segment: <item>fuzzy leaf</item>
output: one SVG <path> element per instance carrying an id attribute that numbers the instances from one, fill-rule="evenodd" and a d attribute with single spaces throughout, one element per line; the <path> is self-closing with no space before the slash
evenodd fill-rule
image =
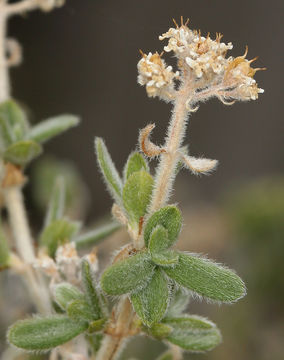
<path id="1" fill-rule="evenodd" d="M 58 135 L 72 127 L 77 126 L 79 122 L 79 118 L 77 116 L 66 114 L 62 115 L 59 115 L 48 119 L 43 121 L 31 128 L 26 138 L 33 140 L 37 142 L 43 143 Z"/>
<path id="2" fill-rule="evenodd" d="M 54 221 L 62 218 L 64 213 L 65 205 L 65 197 L 66 193 L 64 177 L 60 176 L 56 179 L 53 189 L 48 206 L 48 209 L 45 221 L 45 227 L 47 226 Z"/>
<path id="3" fill-rule="evenodd" d="M 35 158 L 41 154 L 42 150 L 42 149 L 41 145 L 33 141 L 29 140 L 22 140 L 24 141 L 19 141 L 9 146 L 5 151 L 3 155 L 4 159 L 7 161 L 17 165 L 22 165 L 22 166 L 28 163 Z"/>
<path id="4" fill-rule="evenodd" d="M 179 257 L 179 253 L 175 251 L 171 250 L 165 250 L 158 253 L 152 253 L 151 256 L 152 261 L 157 265 L 162 266 L 168 267 L 169 266 L 173 266 L 178 263 Z"/>
<path id="5" fill-rule="evenodd" d="M 142 289 L 136 292 L 131 295 L 131 301 L 135 311 L 145 325 L 151 327 L 153 323 L 156 323 L 161 320 L 166 311 L 169 299 L 169 295 L 168 282 L 163 273 L 158 267 L 155 271 L 153 276 L 147 285 Z"/>
<path id="6" fill-rule="evenodd" d="M 83 293 L 76 287 L 68 283 L 61 283 L 57 285 L 56 284 L 54 291 L 54 296 L 56 301 L 60 306 L 62 309 L 66 310 L 69 303 L 75 300 L 82 300 L 84 297 Z"/>
<path id="7" fill-rule="evenodd" d="M 107 269 L 103 274 L 101 280 L 101 286 L 104 291 L 108 294 L 113 295 L 120 295 L 131 292 L 136 291 L 146 286 L 147 282 L 151 279 L 154 271 L 154 264 L 150 260 L 150 256 L 146 252 L 142 252 L 135 255 L 129 257 L 114 264 Z"/>
<path id="8" fill-rule="evenodd" d="M 185 287 L 195 292 L 200 295 L 212 300 L 228 303 L 236 301 L 244 296 L 246 292 L 245 286 L 243 282 L 234 272 L 215 263 L 207 259 L 201 258 L 195 255 L 180 253 L 179 257 L 179 261 L 174 268 L 164 268 L 164 270 L 167 274 L 170 277 L 180 285 Z"/>
<path id="9" fill-rule="evenodd" d="M 201 352 L 213 349 L 216 346 L 221 342 L 221 335 L 219 331 L 215 325 L 206 319 L 201 317 L 195 316 L 187 316 L 187 317 L 167 319 L 163 319 L 163 323 L 171 327 L 173 331 L 167 336 L 167 340 L 176 345 L 177 345 L 186 350 L 197 352 Z"/>
<path id="10" fill-rule="evenodd" d="M 135 172 L 142 170 L 149 172 L 149 168 L 148 164 L 146 160 L 142 154 L 138 152 L 134 152 L 129 155 L 129 156 L 126 164 L 124 170 L 124 179 L 125 181 Z"/>
<path id="11" fill-rule="evenodd" d="M 175 286 L 172 292 L 173 293 L 167 312 L 166 316 L 167 318 L 179 316 L 184 312 L 189 302 L 190 298 L 190 294 L 186 293 L 186 291 L 182 288 L 177 288 Z"/>
<path id="12" fill-rule="evenodd" d="M 158 339 L 162 339 L 167 337 L 172 331 L 172 328 L 166 324 L 162 323 L 156 323 L 150 328 L 144 328 L 144 332 L 145 331 L 150 334 L 154 337 Z"/>
<path id="13" fill-rule="evenodd" d="M 84 321 L 89 322 L 94 319 L 94 316 L 91 308 L 87 301 L 83 299 L 78 299 L 69 303 L 67 307 L 67 313 L 69 317 L 75 320 Z"/>
<path id="14" fill-rule="evenodd" d="M 82 279 L 85 292 L 87 301 L 89 305 L 92 310 L 93 316 L 93 320 L 96 320 L 101 318 L 108 315 L 107 314 L 108 312 L 106 306 L 105 301 L 102 295 L 96 287 L 95 284 L 91 270 L 90 264 L 87 260 L 83 260 L 82 265 Z"/>
<path id="15" fill-rule="evenodd" d="M 164 249 L 168 248 L 174 244 L 179 234 L 181 229 L 182 219 L 181 214 L 179 210 L 176 206 L 171 205 L 162 208 L 154 213 L 148 220 L 145 228 L 144 235 L 145 245 L 148 247 L 151 234 L 155 228 L 159 225 L 163 226 L 167 230 L 168 234 L 167 238 L 165 238 Z"/>
<path id="16" fill-rule="evenodd" d="M 11 326 L 8 332 L 8 341 L 13 345 L 19 348 L 32 351 L 48 350 L 65 343 L 86 330 L 89 325 L 86 323 L 75 321 L 65 316 L 60 316 L 56 316 L 32 318 L 16 322 L 15 324 Z"/>
<path id="17" fill-rule="evenodd" d="M 110 193 L 114 199 L 118 204 L 121 204 L 122 190 L 122 182 L 120 177 L 114 165 L 107 149 L 102 139 L 96 136 L 95 141 L 95 148 L 99 167 L 104 179 L 108 189 Z"/>
<path id="18" fill-rule="evenodd" d="M 13 143 L 22 140 L 28 130 L 28 123 L 25 114 L 17 104 L 17 103 L 12 100 L 8 100 L 0 104 L 0 127 L 1 141 L 4 147 L 7 147 Z"/>
<path id="19" fill-rule="evenodd" d="M 10 253 L 8 243 L 5 235 L 2 228 L 2 222 L 0 219 L 0 269 L 5 267 L 8 266 L 10 257 Z"/>
<path id="20" fill-rule="evenodd" d="M 157 225 L 152 232 L 150 236 L 149 246 L 149 250 L 151 254 L 152 261 L 158 265 L 165 266 L 169 266 L 173 265 L 178 262 L 178 257 L 179 257 L 178 253 L 173 251 L 167 250 L 169 242 L 168 237 L 168 232 L 163 226 Z"/>
<path id="21" fill-rule="evenodd" d="M 40 238 L 40 241 L 42 245 L 46 246 L 47 250 L 48 250 L 49 256 L 54 257 L 56 251 L 59 246 L 69 242 L 71 238 L 74 234 L 78 232 L 81 223 L 76 222 L 72 222 L 68 220 L 64 219 L 54 221 L 50 224 L 44 229 Z"/>
<path id="22" fill-rule="evenodd" d="M 101 241 L 107 237 L 121 227 L 121 225 L 115 221 L 113 221 L 106 224 L 82 234 L 78 235 L 79 236 L 74 237 L 73 241 L 75 242 L 77 250 L 78 249 L 79 249 L 96 245 Z"/>
<path id="23" fill-rule="evenodd" d="M 133 173 L 128 179 L 123 189 L 123 201 L 124 207 L 128 214 L 130 219 L 130 223 L 138 225 L 140 218 L 144 216 L 146 212 L 147 207 L 150 201 L 153 185 L 153 179 L 150 174 L 143 170 Z"/>

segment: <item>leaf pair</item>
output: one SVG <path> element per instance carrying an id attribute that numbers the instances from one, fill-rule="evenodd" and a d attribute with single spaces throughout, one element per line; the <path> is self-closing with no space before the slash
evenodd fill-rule
<path id="1" fill-rule="evenodd" d="M 38 124 L 31 128 L 23 111 L 16 102 L 12 100 L 4 101 L 0 106 L 0 150 L 3 155 L 3 159 L 16 165 L 24 166 L 36 157 L 42 152 L 42 148 L 41 143 L 43 143 L 72 127 L 77 125 L 79 121 L 78 118 L 72 115 L 63 115 L 48 119 Z"/>
<path id="2" fill-rule="evenodd" d="M 168 250 L 177 240 L 180 232 L 182 223 L 182 219 L 181 214 L 178 208 L 174 206 L 167 206 L 155 212 L 148 220 L 145 227 L 144 234 L 144 239 L 146 247 L 148 247 L 149 251 L 152 260 L 156 265 L 163 266 L 170 266 L 175 264 L 178 260 L 178 255 L 175 251 Z"/>
<path id="3" fill-rule="evenodd" d="M 149 170 L 147 162 L 141 154 L 137 152 L 133 152 L 129 157 L 123 171 L 124 175 L 122 180 L 113 163 L 109 153 L 102 139 L 97 137 L 95 140 L 95 146 L 98 164 L 108 189 L 115 202 L 123 209 L 124 209 L 131 227 L 136 230 L 138 229 L 140 220 L 146 213 L 151 197 L 153 185 L 153 179 L 149 173 Z"/>
<path id="4" fill-rule="evenodd" d="M 134 291 L 130 298 L 136 312 L 146 326 L 151 326 L 162 319 L 167 309 L 170 297 L 169 286 L 167 277 L 163 270 L 166 267 L 172 267 L 178 262 L 179 256 L 177 252 L 168 249 L 176 242 L 181 228 L 182 219 L 181 214 L 177 207 L 173 206 L 166 206 L 153 214 L 146 223 L 144 234 L 145 245 L 148 246 L 148 250 L 152 263 L 155 264 L 154 274 L 144 288 Z"/>
<path id="5" fill-rule="evenodd" d="M 8 331 L 8 339 L 10 343 L 19 348 L 32 351 L 49 350 L 70 340 L 82 333 L 86 331 L 90 332 L 101 331 L 103 328 L 108 314 L 107 309 L 102 296 L 97 290 L 93 280 L 89 263 L 85 259 L 82 264 L 82 274 L 84 289 L 84 293 L 71 284 L 63 283 L 56 286 L 55 291 L 55 299 L 58 304 L 67 315 L 55 315 L 47 317 L 37 317 L 16 322 Z"/>
<path id="6" fill-rule="evenodd" d="M 161 319 L 165 313 L 169 302 L 169 294 L 168 281 L 166 275 L 158 265 L 164 261 L 166 267 L 173 264 L 173 259 L 177 262 L 178 258 L 173 252 L 174 256 L 170 258 L 168 249 L 176 240 L 181 227 L 181 215 L 178 209 L 173 206 L 167 206 L 152 215 L 148 221 L 145 228 L 145 242 L 150 248 L 117 263 L 108 268 L 103 274 L 101 280 L 102 289 L 107 293 L 113 295 L 119 295 L 129 293 L 131 301 L 136 312 L 143 322 L 149 326 Z M 163 258 L 158 256 L 162 254 Z"/>
<path id="7" fill-rule="evenodd" d="M 124 260 L 119 261 L 107 269 L 103 274 L 101 278 L 101 287 L 108 295 L 120 295 L 128 293 L 130 294 L 130 299 L 137 314 L 147 326 L 151 326 L 155 322 L 159 321 L 163 316 L 167 308 L 169 296 L 168 282 L 164 275 L 151 260 L 150 254 L 146 251 L 143 251 Z"/>
<path id="8" fill-rule="evenodd" d="M 132 256 L 113 265 L 104 272 L 101 279 L 101 285 L 103 290 L 110 295 L 120 295 L 126 293 L 130 293 L 130 297 L 135 310 L 143 323 L 149 326 L 162 319 L 166 311 L 169 300 L 168 277 L 172 279 L 175 283 L 211 300 L 221 302 L 229 303 L 237 300 L 245 295 L 245 286 L 241 279 L 233 272 L 207 259 L 201 258 L 195 255 L 176 252 L 179 261 L 173 266 L 166 265 L 158 266 L 152 261 L 151 256 L 148 251 L 144 251 Z"/>

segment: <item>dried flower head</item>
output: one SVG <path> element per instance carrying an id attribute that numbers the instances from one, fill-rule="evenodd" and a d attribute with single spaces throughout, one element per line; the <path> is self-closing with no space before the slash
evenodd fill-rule
<path id="1" fill-rule="evenodd" d="M 174 83 L 173 79 L 178 78 L 179 74 L 178 70 L 175 74 L 172 70 L 172 66 L 167 66 L 165 62 L 158 53 L 152 54 L 151 52 L 147 55 L 141 51 L 142 57 L 138 64 L 138 72 L 139 70 L 138 83 L 141 85 L 146 85 L 146 90 L 149 97 L 154 97 L 158 96 L 165 100 L 172 100 L 174 91 Z"/>
<path id="2" fill-rule="evenodd" d="M 253 68 L 249 65 L 257 59 L 247 60 L 246 57 L 248 51 L 247 47 L 244 55 L 236 58 L 232 57 L 227 57 L 227 52 L 233 48 L 232 42 L 227 43 L 221 42 L 223 35 L 217 33 L 215 39 L 211 38 L 209 32 L 206 37 L 201 35 L 201 31 L 188 29 L 188 19 L 184 25 L 182 17 L 180 26 L 174 21 L 176 28 L 171 28 L 165 33 L 158 37 L 162 40 L 168 39 L 167 45 L 163 47 L 165 52 L 172 52 L 178 60 L 177 64 L 180 71 L 174 73 L 171 66 L 169 68 L 159 54 L 144 55 L 138 64 L 139 75 L 138 82 L 142 85 L 146 85 L 148 96 L 158 96 L 164 100 L 175 99 L 175 80 L 184 80 L 188 76 L 191 80 L 191 85 L 188 90 L 188 110 L 193 111 L 198 108 L 192 107 L 195 103 L 206 100 L 214 96 L 220 99 L 224 104 L 228 105 L 232 104 L 231 100 L 237 100 L 244 101 L 257 99 L 259 93 L 263 93 L 264 89 L 260 89 L 253 78 L 257 70 L 264 70 L 264 68 Z"/>

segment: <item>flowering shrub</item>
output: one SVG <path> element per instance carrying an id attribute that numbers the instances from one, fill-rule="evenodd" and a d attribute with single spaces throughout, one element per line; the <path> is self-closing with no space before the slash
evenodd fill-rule
<path id="1" fill-rule="evenodd" d="M 65 214 L 65 186 L 62 178 L 57 179 L 51 196 L 43 229 L 38 237 L 39 248 L 35 249 L 32 244 L 22 200 L 21 189 L 25 179 L 23 173 L 26 165 L 41 153 L 43 142 L 78 123 L 77 118 L 69 115 L 53 118 L 31 128 L 22 110 L 14 101 L 5 99 L 0 107 L 1 151 L 3 160 L 2 189 L 16 244 L 16 252 L 12 251 L 6 240 L 6 234 L 1 232 L 0 260 L 3 267 L 12 269 L 24 275 L 40 315 L 17 322 L 8 329 L 7 340 L 15 347 L 29 351 L 50 351 L 50 359 L 87 359 L 106 360 L 117 359 L 127 338 L 141 333 L 166 343 L 169 349 L 158 359 L 181 360 L 183 351 L 203 352 L 212 349 L 221 342 L 221 334 L 215 324 L 203 317 L 185 313 L 189 299 L 196 296 L 215 303 L 234 303 L 246 294 L 245 285 L 235 272 L 198 254 L 180 251 L 175 247 L 182 227 L 182 215 L 178 206 L 169 203 L 177 172 L 183 167 L 188 169 L 194 174 L 208 174 L 216 168 L 218 161 L 193 157 L 183 143 L 188 115 L 197 110 L 200 102 L 216 97 L 228 106 L 237 100 L 244 101 L 257 99 L 262 91 L 253 78 L 257 70 L 251 67 L 252 60 L 246 60 L 247 48 L 244 55 L 236 58 L 226 57 L 233 44 L 221 42 L 222 34 L 217 34 L 215 40 L 201 35 L 200 31 L 192 30 L 181 20 L 181 24 L 160 36 L 160 40 L 168 40 L 163 51 L 173 53 L 177 59 L 178 71 L 169 66 L 159 53 L 143 54 L 138 64 L 138 84 L 145 86 L 148 97 L 157 97 L 173 104 L 173 110 L 164 144 L 159 146 L 150 141 L 150 136 L 156 124 L 148 124 L 139 134 L 139 149 L 129 155 L 121 176 L 114 164 L 103 140 L 97 137 L 94 142 L 98 166 L 108 190 L 114 202 L 112 213 L 116 221 L 91 231 L 80 232 L 81 224 L 67 218 Z M 125 227 L 132 241 L 120 249 L 107 268 L 98 276 L 98 260 L 93 250 L 81 258 L 80 251 L 82 247 L 91 247 L 121 226 Z M 152 175 L 147 161 L 158 158 L 158 165 Z M 37 1 L 36 5 L 42 7 L 43 1 Z M 25 0 L 17 5 L 26 4 Z M 59 3 L 53 1 L 53 7 Z"/>

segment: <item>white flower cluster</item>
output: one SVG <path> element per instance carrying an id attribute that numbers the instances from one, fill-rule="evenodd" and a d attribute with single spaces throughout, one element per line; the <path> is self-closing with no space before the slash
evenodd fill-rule
<path id="1" fill-rule="evenodd" d="M 158 53 L 152 54 L 151 52 L 147 55 L 142 53 L 142 58 L 138 64 L 138 83 L 141 85 L 146 85 L 146 90 L 149 97 L 154 97 L 158 96 L 163 99 L 169 101 L 173 99 L 175 90 L 174 87 L 174 79 L 179 78 L 179 72 L 173 72 L 172 66 L 167 66 L 164 61 Z"/>
<path id="2" fill-rule="evenodd" d="M 229 105 L 236 100 L 244 101 L 257 99 L 259 93 L 263 93 L 264 89 L 260 89 L 253 78 L 257 70 L 265 70 L 258 68 L 253 68 L 249 65 L 257 58 L 250 60 L 246 60 L 247 48 L 244 55 L 236 58 L 232 57 L 226 57 L 228 50 L 232 50 L 233 46 L 231 42 L 227 43 L 221 42 L 222 35 L 217 32 L 215 40 L 211 39 L 208 32 L 207 37 L 201 36 L 201 32 L 196 30 L 190 30 L 187 25 L 188 21 L 184 24 L 181 18 L 181 27 L 174 21 L 176 28 L 171 28 L 165 33 L 158 38 L 162 40 L 168 39 L 168 43 L 164 48 L 164 52 L 173 52 L 178 60 L 177 65 L 180 71 L 174 72 L 171 66 L 167 66 L 165 62 L 158 53 L 146 55 L 142 53 L 142 58 L 138 64 L 138 84 L 145 85 L 148 96 L 153 97 L 158 96 L 162 99 L 168 101 L 174 101 L 178 92 L 175 88 L 175 80 L 187 81 L 189 91 L 188 96 L 187 107 L 189 111 L 194 111 L 199 107 L 192 107 L 197 103 L 208 99 L 215 96 L 221 100 L 224 104 Z"/>
<path id="3" fill-rule="evenodd" d="M 201 36 L 200 32 L 190 30 L 187 26 L 182 26 L 176 29 L 172 28 L 166 33 L 159 37 L 160 40 L 169 39 L 168 45 L 163 48 L 167 52 L 173 51 L 177 57 L 184 59 L 187 65 L 194 71 L 197 78 L 201 78 L 203 75 L 212 77 L 212 72 L 216 74 L 220 74 L 224 68 L 226 61 L 225 57 L 228 50 L 233 48 L 232 42 L 227 44 L 220 42 L 222 36 L 217 33 L 216 40 L 212 40 L 209 36 L 205 37 Z"/>
<path id="4" fill-rule="evenodd" d="M 207 89 L 211 86 L 218 90 L 214 93 L 207 90 L 206 94 L 218 97 L 227 104 L 224 99 L 243 100 L 257 100 L 259 92 L 263 94 L 264 90 L 258 87 L 256 82 L 253 78 L 255 72 L 262 69 L 254 69 L 250 67 L 251 62 L 255 60 L 246 60 L 247 50 L 244 55 L 236 58 L 231 57 L 226 58 L 227 51 L 233 48 L 232 43 L 225 43 L 221 42 L 222 34 L 216 34 L 216 39 L 212 40 L 208 34 L 206 38 L 201 35 L 200 31 L 190 30 L 187 26 L 182 24 L 180 27 L 176 24 L 177 28 L 170 28 L 168 32 L 159 37 L 160 40 L 168 39 L 168 44 L 164 47 L 164 51 L 169 52 L 173 51 L 175 55 L 179 60 L 178 65 L 183 71 L 187 70 L 195 75 L 195 89 Z"/>

